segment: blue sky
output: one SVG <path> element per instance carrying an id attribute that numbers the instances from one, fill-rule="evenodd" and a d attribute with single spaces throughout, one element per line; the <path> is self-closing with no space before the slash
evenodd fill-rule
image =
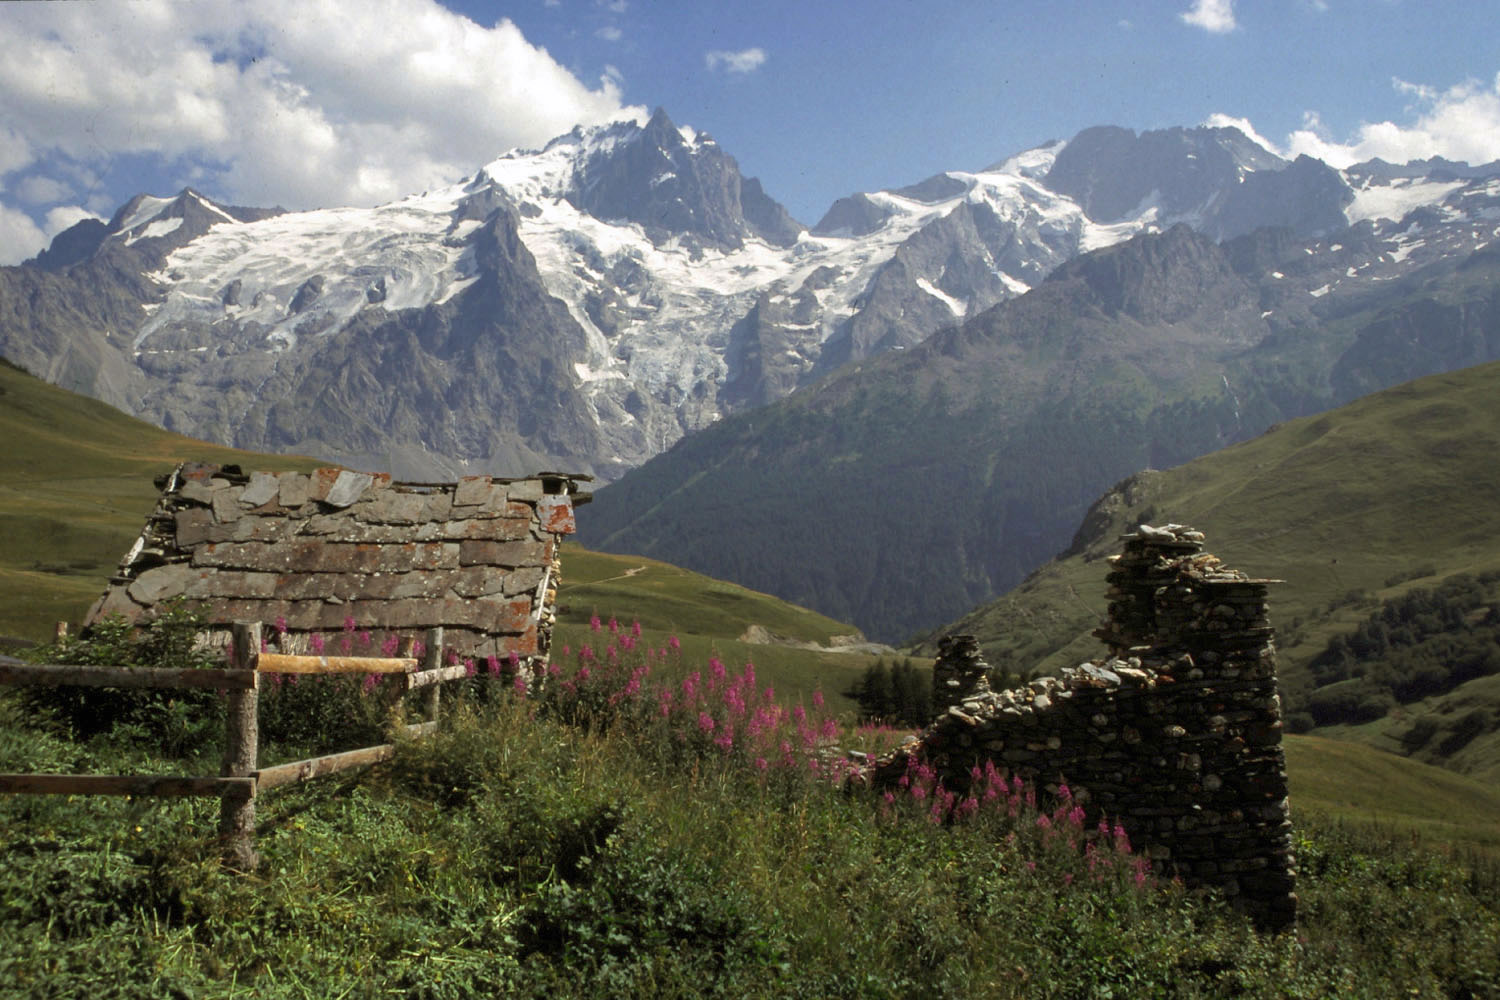
<path id="1" fill-rule="evenodd" d="M 1104 122 L 1141 130 L 1238 118 L 1283 154 L 1307 152 L 1339 165 L 1376 155 L 1399 161 L 1436 154 L 1476 162 L 1500 157 L 1500 20 L 1478 4 L 1431 0 L 1172 0 L 1112 3 L 1054 0 L 715 3 L 638 0 L 362 0 L 213 0 L 190 4 L 146 0 L 134 3 L 0 5 L 0 264 L 31 257 L 51 235 L 88 214 L 106 216 L 138 190 L 167 195 L 189 184 L 230 203 L 295 207 L 377 203 L 467 174 L 510 147 L 538 145 L 573 126 L 665 107 L 675 120 L 709 133 L 798 218 L 811 225 L 839 195 L 914 182 L 944 169 L 976 169 L 1031 146 Z"/>

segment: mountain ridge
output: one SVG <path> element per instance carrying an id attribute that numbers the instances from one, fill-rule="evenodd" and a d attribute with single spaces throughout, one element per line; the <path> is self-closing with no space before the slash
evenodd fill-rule
<path id="1" fill-rule="evenodd" d="M 293 212 L 227 207 L 188 188 L 173 198 L 136 197 L 104 225 L 89 219 L 67 231 L 27 266 L 1 270 L 0 342 L 4 355 L 161 425 L 262 449 L 316 448 L 327 458 L 419 478 L 491 471 L 524 455 L 611 479 L 719 419 L 773 401 L 849 362 L 904 349 L 1037 285 L 1064 260 L 1182 220 L 1215 236 L 1233 235 L 1265 216 L 1307 237 L 1341 220 L 1438 202 L 1479 175 L 1457 180 L 1454 165 L 1338 173 L 1312 161 L 1287 163 L 1234 129 L 1094 130 L 1021 153 L 977 172 L 947 171 L 912 185 L 845 198 L 808 231 L 706 134 L 674 123 L 660 107 L 649 118 L 572 131 L 537 150 L 508 152 L 456 184 L 375 208 Z M 348 355 L 340 340 L 353 334 L 388 341 L 415 327 L 442 328 L 474 344 L 474 364 L 492 369 L 517 363 L 548 367 L 537 399 L 509 406 L 495 391 L 449 400 L 422 376 L 438 359 L 412 356 L 410 381 L 394 368 L 384 393 L 424 400 L 418 419 L 390 422 L 394 401 L 346 399 L 341 420 L 314 425 L 287 416 L 297 397 L 262 400 L 277 385 L 312 393 L 339 388 L 311 376 Z M 503 286 L 558 300 L 566 309 L 535 308 L 527 318 L 546 327 L 512 332 L 492 351 L 486 345 L 495 326 L 473 309 L 452 310 L 488 275 Z M 498 212 L 530 255 L 481 256 L 475 240 Z M 99 302 L 76 310 L 32 309 L 36 269 L 56 276 L 55 296 Z M 550 435 L 517 414 L 565 399 L 563 429 Z M 469 406 L 507 414 L 491 429 L 480 427 Z M 383 447 L 370 447 L 370 426 L 385 427 Z M 1054 177 L 1099 215 L 1047 182 Z M 302 379 L 276 378 L 283 368 L 310 374 Z"/>

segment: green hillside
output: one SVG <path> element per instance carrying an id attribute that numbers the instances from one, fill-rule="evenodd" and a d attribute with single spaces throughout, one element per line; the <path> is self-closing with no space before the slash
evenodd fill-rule
<path id="1" fill-rule="evenodd" d="M 596 615 L 604 624 L 613 619 L 625 629 L 638 622 L 649 635 L 678 637 L 684 661 L 701 663 L 713 654 L 736 666 L 752 661 L 762 682 L 794 699 L 807 699 L 820 690 L 833 711 L 853 711 L 856 703 L 845 694 L 877 657 L 872 653 L 833 651 L 839 641 L 860 638 L 853 627 L 760 592 L 651 559 L 594 552 L 569 543 L 564 549 L 555 647 L 601 644 L 590 623 Z M 771 641 L 751 642 L 746 634 L 754 625 L 770 635 Z M 586 519 L 588 507 L 579 516 Z"/>
<path id="2" fill-rule="evenodd" d="M 103 403 L 59 389 L 0 360 L 0 433 L 5 440 L 6 470 L 0 478 L 0 535 L 7 539 L 0 554 L 0 635 L 37 639 L 49 637 L 57 620 L 77 621 L 103 589 L 109 575 L 135 539 L 158 494 L 152 480 L 185 459 L 231 464 L 269 471 L 314 469 L 321 463 L 302 457 L 253 454 L 194 440 L 129 417 Z"/>
<path id="3" fill-rule="evenodd" d="M 1289 712 L 1305 705 L 1314 681 L 1308 665 L 1333 636 L 1354 629 L 1381 601 L 1460 573 L 1480 574 L 1500 567 L 1500 412 L 1500 364 L 1489 364 L 1404 384 L 1316 417 L 1286 422 L 1255 439 L 1166 471 L 1147 471 L 1125 480 L 1094 505 L 1068 552 L 1037 570 L 1021 586 L 949 626 L 979 635 L 992 664 L 1014 670 L 1048 672 L 1096 654 L 1098 645 L 1088 634 L 1105 611 L 1103 558 L 1117 550 L 1117 537 L 1141 521 L 1188 523 L 1208 533 L 1208 548 L 1238 569 L 1286 581 L 1271 589 L 1272 620 L 1278 626 L 1282 684 Z M 1496 754 L 1487 741 L 1500 738 L 1494 731 L 1468 747 L 1471 773 L 1494 774 Z M 1348 735 L 1394 750 L 1393 718 Z M 1445 703 L 1466 704 L 1493 690 L 1493 681 L 1479 680 L 1444 696 Z"/>

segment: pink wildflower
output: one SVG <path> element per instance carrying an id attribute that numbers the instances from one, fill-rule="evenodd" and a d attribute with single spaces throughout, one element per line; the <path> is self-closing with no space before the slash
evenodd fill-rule
<path id="1" fill-rule="evenodd" d="M 589 622 L 591 630 L 595 632 L 599 631 L 601 627 L 601 621 L 596 612 L 591 617 Z"/>
<path id="2" fill-rule="evenodd" d="M 365 675 L 362 685 L 363 694 L 368 694 L 372 692 L 378 683 L 378 675 L 371 673 Z"/>
<path id="3" fill-rule="evenodd" d="M 325 645 L 322 635 L 315 634 L 310 637 L 309 644 L 314 655 L 323 655 Z"/>
<path id="4" fill-rule="evenodd" d="M 288 629 L 286 618 L 283 616 L 278 616 L 275 621 L 275 629 L 278 635 L 285 635 Z"/>
<path id="5" fill-rule="evenodd" d="M 347 633 L 353 633 L 357 627 L 355 619 L 351 616 L 346 616 L 343 623 L 343 630 Z"/>
<path id="6" fill-rule="evenodd" d="M 513 682 L 513 689 L 518 696 L 524 697 L 527 692 L 527 681 L 524 674 L 517 672 L 514 677 Z"/>
<path id="7" fill-rule="evenodd" d="M 757 770 L 764 771 L 768 770 L 769 763 L 765 757 L 756 757 L 754 764 Z"/>
<path id="8" fill-rule="evenodd" d="M 394 657 L 397 653 L 399 649 L 399 638 L 393 633 L 388 635 L 381 645 L 382 654 L 387 657 Z"/>
<path id="9" fill-rule="evenodd" d="M 492 676 L 498 676 L 500 672 L 500 663 L 498 657 L 492 653 L 487 655 L 486 660 L 487 673 Z"/>
<path id="10" fill-rule="evenodd" d="M 812 696 L 812 703 L 816 709 L 823 709 L 825 702 L 825 700 L 821 690 L 815 690 Z"/>
<path id="11" fill-rule="evenodd" d="M 642 632 L 641 626 L 638 620 L 632 621 L 631 633 L 633 637 L 638 638 L 641 636 Z"/>
<path id="12" fill-rule="evenodd" d="M 716 723 L 712 716 L 706 712 L 700 712 L 697 722 L 699 729 L 704 732 L 711 732 L 715 727 Z"/>
<path id="13" fill-rule="evenodd" d="M 477 670 L 475 662 L 472 657 L 466 657 L 463 661 L 466 677 L 476 676 Z"/>
<path id="14" fill-rule="evenodd" d="M 677 636 L 673 635 L 667 639 L 668 648 L 674 651 L 680 651 L 681 645 Z"/>

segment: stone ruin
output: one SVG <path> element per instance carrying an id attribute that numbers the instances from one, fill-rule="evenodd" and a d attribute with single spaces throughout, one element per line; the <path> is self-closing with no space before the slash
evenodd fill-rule
<path id="1" fill-rule="evenodd" d="M 943 639 L 934 673 L 935 720 L 919 738 L 879 761 L 870 778 L 878 786 L 894 784 L 918 756 L 933 766 L 949 790 L 967 789 L 971 768 L 988 760 L 1052 793 L 1064 781 L 1095 822 L 1102 815 L 1124 825 L 1136 847 L 1162 877 L 1177 878 L 1190 888 L 1214 888 L 1264 929 L 1283 929 L 1295 921 L 1294 865 L 1274 647 L 1266 607 L 1267 585 L 1281 581 L 1248 578 L 1203 551 L 1204 535 L 1183 526 L 1141 526 L 1111 560 L 1108 621 L 1093 633 L 1107 645 L 1109 655 L 1014 690 L 992 691 L 975 637 L 958 635 Z"/>
<path id="2" fill-rule="evenodd" d="M 203 612 L 213 627 L 208 642 L 227 643 L 229 622 L 258 620 L 284 652 L 307 652 L 313 634 L 330 637 L 329 653 L 339 652 L 349 622 L 358 628 L 350 647 L 358 655 L 377 655 L 390 638 L 419 638 L 428 628 L 444 627 L 444 646 L 460 657 L 512 659 L 534 671 L 548 656 L 558 582 L 560 541 L 575 530 L 574 508 L 591 498 L 580 484 L 589 477 L 547 473 L 517 480 L 475 476 L 444 484 L 414 484 L 336 468 L 270 474 L 192 462 L 157 480 L 163 492 L 142 532 L 86 618 L 84 627 L 113 614 L 134 622 L 150 620 L 172 601 Z"/>

